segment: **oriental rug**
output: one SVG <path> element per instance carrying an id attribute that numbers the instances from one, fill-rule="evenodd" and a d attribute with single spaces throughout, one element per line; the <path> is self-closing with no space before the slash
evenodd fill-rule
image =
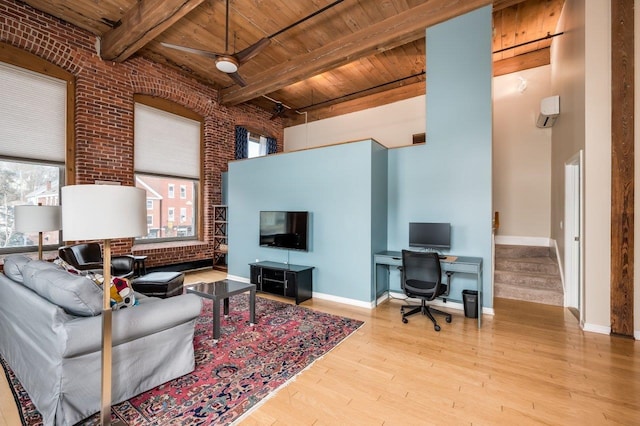
<path id="1" fill-rule="evenodd" d="M 310 310 L 306 308 L 261 297 L 256 297 L 256 325 L 248 325 L 248 295 L 230 297 L 230 315 L 222 319 L 220 341 L 212 343 L 212 301 L 203 299 L 203 309 L 196 323 L 194 341 L 196 367 L 193 372 L 157 387 L 112 407 L 112 419 L 130 426 L 167 425 L 225 425 L 231 423 L 300 372 L 329 351 L 361 326 L 364 322 Z M 42 419 L 25 391 L 4 360 L 0 358 L 16 400 L 24 425 L 33 426 L 42 425 Z M 97 414 L 79 424 L 92 425 L 100 423 Z"/>

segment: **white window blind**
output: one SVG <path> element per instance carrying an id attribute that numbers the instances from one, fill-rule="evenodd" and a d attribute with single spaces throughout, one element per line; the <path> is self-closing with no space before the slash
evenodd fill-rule
<path id="1" fill-rule="evenodd" d="M 200 155 L 201 123 L 184 117 L 142 104 L 135 103 L 134 137 L 135 149 L 134 158 L 136 172 L 200 179 Z"/>
<path id="2" fill-rule="evenodd" d="M 0 154 L 6 156 L 58 162 L 64 162 L 66 147 L 66 81 L 58 79 L 0 62 Z"/>

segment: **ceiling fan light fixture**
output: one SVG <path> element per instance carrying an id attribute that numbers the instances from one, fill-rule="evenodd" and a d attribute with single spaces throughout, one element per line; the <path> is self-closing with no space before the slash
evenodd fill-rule
<path id="1" fill-rule="evenodd" d="M 220 55 L 216 60 L 216 67 L 218 70 L 228 74 L 237 72 L 238 68 L 238 64 L 236 60 L 231 56 L 225 55 Z"/>

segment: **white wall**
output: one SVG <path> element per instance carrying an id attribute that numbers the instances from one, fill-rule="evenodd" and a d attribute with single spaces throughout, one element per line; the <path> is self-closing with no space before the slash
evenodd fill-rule
<path id="1" fill-rule="evenodd" d="M 554 128 L 552 139 L 552 189 L 552 235 L 558 243 L 560 256 L 564 249 L 564 236 L 561 224 L 564 216 L 564 163 L 582 148 L 585 154 L 584 181 L 584 300 L 585 308 L 583 314 L 585 330 L 608 333 L 610 329 L 610 271 L 611 241 L 610 237 L 611 183 L 611 44 L 610 40 L 611 26 L 610 2 L 603 1 L 566 0 L 558 31 L 565 31 L 552 48 L 552 85 L 561 97 L 561 119 Z"/>
<path id="2" fill-rule="evenodd" d="M 293 151 L 351 141 L 363 140 L 371 138 L 388 148 L 412 145 L 412 135 L 416 134 L 425 133 L 426 100 L 424 95 L 396 102 L 378 107 L 291 127 L 285 128 L 284 133 L 284 151 Z"/>
<path id="3" fill-rule="evenodd" d="M 512 237 L 529 238 L 534 237 L 546 239 L 550 237 L 551 148 L 552 128 L 538 128 L 535 124 L 540 108 L 540 100 L 553 94 L 551 88 L 550 65 L 496 77 L 493 80 L 493 208 L 500 213 L 500 226 L 497 233 L 498 237 L 508 236 Z"/>

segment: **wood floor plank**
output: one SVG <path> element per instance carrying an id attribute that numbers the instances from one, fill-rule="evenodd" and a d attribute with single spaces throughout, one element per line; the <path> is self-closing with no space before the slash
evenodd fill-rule
<path id="1" fill-rule="evenodd" d="M 640 343 L 632 340 L 585 332 L 580 329 L 574 316 L 565 308 L 496 298 L 494 305 L 495 316 L 484 316 L 482 329 L 478 331 L 475 319 L 465 318 L 461 311 L 451 310 L 453 318 L 451 325 L 439 319 L 443 330 L 437 333 L 427 318 L 419 315 L 411 317 L 408 324 L 402 324 L 399 311 L 402 300 L 387 301 L 374 309 L 359 308 L 312 298 L 301 305 L 312 309 L 361 320 L 366 323 L 356 332 L 244 417 L 239 425 L 385 425 L 486 425 L 495 424 L 540 425 L 576 424 L 585 425 L 621 425 L 640 424 Z M 225 273 L 206 271 L 187 274 L 184 282 L 211 281 L 225 278 Z M 6 418 L 11 409 L 5 402 L 0 407 L 0 414 Z M 0 394 L 5 395 L 9 388 L 0 382 Z M 279 299 L 274 296 L 261 294 L 259 296 Z"/>

